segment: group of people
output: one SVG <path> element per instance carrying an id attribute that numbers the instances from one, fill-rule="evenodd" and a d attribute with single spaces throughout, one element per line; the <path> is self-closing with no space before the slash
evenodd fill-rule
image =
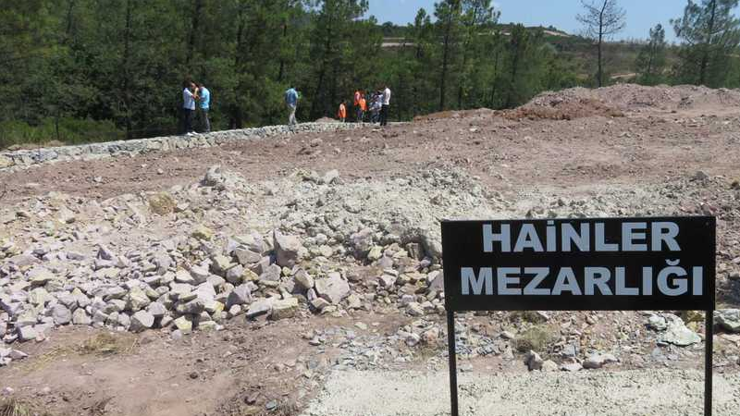
<path id="1" fill-rule="evenodd" d="M 186 80 L 183 84 L 183 88 L 182 125 L 181 130 L 182 134 L 190 136 L 199 134 L 195 130 L 193 126 L 197 107 L 198 111 L 197 114 L 199 119 L 200 129 L 202 133 L 209 133 L 211 128 L 208 114 L 210 107 L 210 103 L 211 99 L 210 92 L 203 84 L 194 82 L 190 80 Z"/>
<path id="2" fill-rule="evenodd" d="M 375 92 L 368 92 L 367 94 L 362 90 L 358 90 L 354 93 L 353 106 L 355 110 L 356 122 L 364 122 L 369 109 L 369 115 L 368 120 L 372 123 L 378 123 L 382 126 L 386 126 L 387 122 L 391 96 L 391 90 L 386 84 L 383 88 Z M 285 93 L 285 102 L 289 110 L 288 124 L 291 126 L 298 124 L 295 116 L 300 95 L 292 85 Z M 342 101 L 339 106 L 337 117 L 341 122 L 346 122 L 348 111 L 347 101 Z M 368 100 L 370 102 L 368 107 Z"/>
<path id="3" fill-rule="evenodd" d="M 369 109 L 369 114 L 368 121 L 372 123 L 380 123 L 381 127 L 387 125 L 388 112 L 390 104 L 391 94 L 390 88 L 386 85 L 383 89 L 373 92 L 366 93 L 362 90 L 355 91 L 354 95 L 353 104 L 355 111 L 355 122 L 364 122 Z M 343 100 L 340 104 L 337 116 L 341 122 L 346 122 L 347 118 L 347 103 Z M 371 102 L 368 109 L 368 100 Z"/>
<path id="4" fill-rule="evenodd" d="M 181 134 L 190 136 L 199 134 L 194 128 L 194 121 L 197 115 L 201 133 L 209 133 L 211 129 L 208 112 L 210 108 L 211 96 L 210 92 L 203 84 L 194 82 L 186 79 L 183 84 L 183 98 L 181 124 Z M 382 126 L 387 125 L 388 115 L 391 97 L 391 90 L 387 85 L 378 91 L 366 93 L 362 90 L 357 90 L 354 94 L 353 105 L 355 110 L 356 122 L 364 122 L 369 110 L 369 122 L 378 123 Z M 285 102 L 289 109 L 288 125 L 292 126 L 297 125 L 296 112 L 300 94 L 292 85 L 285 93 Z M 342 123 L 347 121 L 347 103 L 343 100 L 339 107 L 337 116 Z"/>

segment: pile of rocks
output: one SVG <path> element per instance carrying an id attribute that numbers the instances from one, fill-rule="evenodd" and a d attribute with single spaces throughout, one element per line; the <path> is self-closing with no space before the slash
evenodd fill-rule
<path id="1" fill-rule="evenodd" d="M 243 314 L 250 319 L 264 317 L 277 320 L 295 316 L 299 310 L 342 314 L 346 310 L 370 308 L 374 302 L 382 305 L 397 304 L 412 316 L 443 312 L 442 273 L 419 242 L 378 244 L 372 230 L 365 228 L 344 238 L 346 246 L 336 247 L 337 241 L 317 233 L 311 238 L 311 249 L 306 248 L 299 237 L 286 234 L 276 229 L 264 234 L 254 232 L 217 242 L 213 229 L 197 224 L 188 235 L 157 241 L 147 252 L 133 249 L 117 252 L 111 245 L 97 244 L 91 254 L 68 249 L 61 242 L 39 245 L 24 250 L 8 239 L 0 247 L 0 309 L 0 336 L 7 343 L 44 339 L 53 327 L 63 325 L 85 325 L 137 332 L 152 328 L 172 328 L 176 337 L 194 330 L 219 330 L 223 321 Z M 309 259 L 325 259 L 336 252 L 345 252 L 357 262 L 369 264 L 376 273 L 364 276 L 326 263 L 312 264 Z M 217 169 L 210 169 L 203 181 L 204 186 L 222 186 L 231 180 Z M 56 212 L 62 223 L 75 223 L 76 217 L 71 211 L 63 209 Z"/>
<path id="2" fill-rule="evenodd" d="M 43 163 L 76 160 L 89 160 L 109 157 L 128 156 L 154 152 L 204 147 L 210 147 L 243 140 L 256 140 L 279 136 L 281 137 L 302 132 L 319 132 L 354 129 L 364 127 L 361 123 L 303 123 L 296 126 L 280 125 L 222 131 L 194 136 L 166 136 L 146 139 L 130 140 L 97 143 L 82 145 L 44 148 L 33 150 L 23 150 L 0 153 L 0 170 L 13 168 L 20 169 Z"/>
<path id="3" fill-rule="evenodd" d="M 279 320 L 313 313 L 342 316 L 354 310 L 398 308 L 421 323 L 445 312 L 438 222 L 440 218 L 567 217 L 687 212 L 675 201 L 688 190 L 714 185 L 709 178 L 700 184 L 691 178 L 659 189 L 631 189 L 629 199 L 618 189 L 587 198 L 569 199 L 548 193 L 511 198 L 483 191 L 476 180 L 456 170 L 430 164 L 416 174 L 380 181 L 358 180 L 345 184 L 338 171 L 316 172 L 297 171 L 283 180 L 251 184 L 238 175 L 213 166 L 198 183 L 176 186 L 165 192 L 118 196 L 102 202 L 52 193 L 24 201 L 16 207 L 0 207 L 0 254 L 0 337 L 7 343 L 44 339 L 52 328 L 63 325 L 89 325 L 136 332 L 163 327 L 177 337 L 194 330 L 221 330 L 225 320 L 236 318 Z M 515 351 L 504 331 L 493 336 L 466 330 L 457 335 L 458 351 L 463 357 L 494 355 L 514 360 Z M 698 335 L 675 317 L 660 315 L 653 320 L 659 343 L 674 346 L 698 344 Z M 391 341 L 413 348 L 433 344 L 443 329 L 428 322 L 401 328 Z M 553 353 L 569 371 L 585 366 L 595 348 L 584 348 L 584 354 L 567 352 L 581 335 L 574 324 Z M 730 332 L 740 328 L 737 312 L 719 310 L 716 323 Z M 710 211 L 713 204 L 725 218 L 736 218 L 732 202 L 712 201 L 695 208 Z M 728 274 L 738 269 L 729 251 L 719 260 L 717 268 Z M 533 351 L 548 358 L 547 351 Z M 695 199 L 705 201 L 699 192 Z"/>

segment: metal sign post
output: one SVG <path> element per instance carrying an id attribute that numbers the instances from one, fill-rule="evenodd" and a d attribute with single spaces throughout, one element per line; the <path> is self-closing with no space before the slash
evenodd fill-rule
<path id="1" fill-rule="evenodd" d="M 486 221 L 442 221 L 445 303 L 447 316 L 451 404 L 451 416 L 459 416 L 455 332 L 455 312 L 483 310 L 494 311 L 547 310 L 568 310 L 572 311 L 701 310 L 706 311 L 704 416 L 712 416 L 712 387 L 713 321 L 715 291 L 716 221 L 714 217 L 670 217 L 666 218 L 622 218 Z"/>

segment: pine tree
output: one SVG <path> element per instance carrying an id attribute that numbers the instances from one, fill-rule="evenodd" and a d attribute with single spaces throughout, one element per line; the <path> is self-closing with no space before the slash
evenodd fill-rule
<path id="1" fill-rule="evenodd" d="M 598 87 L 604 86 L 603 49 L 603 42 L 623 30 L 625 26 L 625 10 L 619 7 L 616 0 L 581 0 L 586 13 L 577 16 L 577 20 L 585 26 L 585 35 L 596 43 L 597 55 L 597 69 L 596 78 Z"/>
<path id="2" fill-rule="evenodd" d="M 449 71 L 452 63 L 455 59 L 459 49 L 460 25 L 462 14 L 462 4 L 461 0 L 443 0 L 435 4 L 435 15 L 437 19 L 436 25 L 441 36 L 442 47 L 439 80 L 439 111 L 443 111 L 446 107 L 446 99 Z"/>
<path id="3" fill-rule="evenodd" d="M 682 17 L 671 21 L 674 27 L 677 37 L 685 43 L 679 52 L 680 61 L 676 69 L 679 81 L 714 87 L 722 86 L 727 79 L 732 61 L 732 55 L 740 44 L 740 22 L 733 14 L 733 9 L 738 6 L 738 0 L 703 0 L 696 2 L 689 0 Z"/>
<path id="4" fill-rule="evenodd" d="M 464 99 L 473 88 L 473 73 L 479 65 L 486 52 L 482 47 L 485 43 L 485 36 L 490 36 L 501 12 L 494 11 L 491 0 L 462 0 L 462 25 L 464 29 L 462 49 L 462 62 L 460 63 L 457 99 L 457 105 L 460 109 L 465 107 Z"/>
<path id="5" fill-rule="evenodd" d="M 657 24 L 655 27 L 650 29 L 648 42 L 641 48 L 636 61 L 637 71 L 640 74 L 639 79 L 640 83 L 647 85 L 655 85 L 663 81 L 663 73 L 666 62 L 666 50 L 665 31 L 661 24 Z"/>

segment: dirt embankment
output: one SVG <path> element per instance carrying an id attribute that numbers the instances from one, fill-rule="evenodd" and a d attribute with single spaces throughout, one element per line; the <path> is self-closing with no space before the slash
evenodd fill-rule
<path id="1" fill-rule="evenodd" d="M 620 84 L 614 86 L 598 89 L 575 88 L 557 92 L 547 92 L 539 95 L 523 106 L 510 110 L 497 111 L 486 109 L 459 111 L 448 111 L 417 117 L 414 121 L 425 121 L 451 118 L 455 119 L 464 118 L 499 117 L 511 120 L 570 120 L 578 118 L 598 116 L 609 117 L 623 117 L 627 114 L 650 113 L 675 113 L 679 111 L 686 112 L 714 114 L 731 112 L 740 106 L 740 90 L 721 89 L 717 90 L 704 87 L 690 86 L 669 86 L 648 87 L 631 84 Z"/>

